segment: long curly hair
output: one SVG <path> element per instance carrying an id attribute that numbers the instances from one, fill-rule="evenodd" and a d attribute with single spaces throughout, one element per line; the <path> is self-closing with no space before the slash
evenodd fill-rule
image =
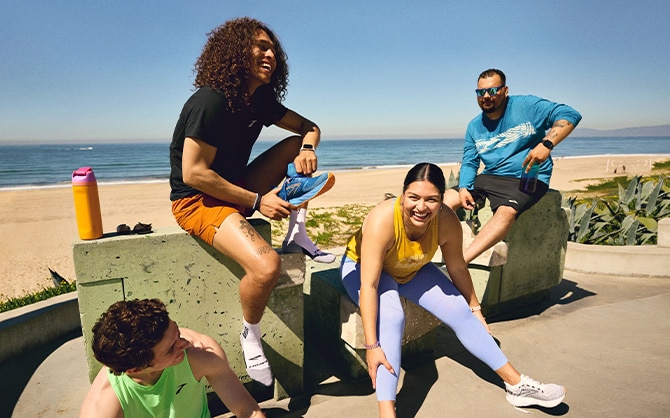
<path id="1" fill-rule="evenodd" d="M 93 336 L 92 347 L 95 358 L 108 367 L 116 375 L 135 368 L 145 368 L 151 365 L 155 355 L 153 349 L 163 338 L 171 322 L 165 306 L 159 299 L 136 299 L 128 301 L 119 301 L 110 306 L 106 312 L 102 314 L 93 327 Z"/>
<path id="2" fill-rule="evenodd" d="M 229 109 L 234 112 L 243 109 L 250 105 L 249 85 L 254 65 L 252 53 L 258 31 L 262 30 L 266 32 L 274 44 L 276 65 L 269 84 L 262 88 L 271 88 L 276 99 L 281 102 L 284 98 L 288 84 L 288 68 L 287 57 L 278 38 L 266 25 L 259 21 L 248 17 L 244 17 L 228 21 L 208 33 L 208 39 L 200 56 L 195 63 L 194 71 L 196 75 L 194 82 L 196 88 L 208 86 L 222 93 L 227 97 Z"/>

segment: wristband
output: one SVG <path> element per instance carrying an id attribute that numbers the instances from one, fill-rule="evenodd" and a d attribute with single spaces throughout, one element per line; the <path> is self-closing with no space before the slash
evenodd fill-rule
<path id="1" fill-rule="evenodd" d="M 255 199 L 254 202 L 252 209 L 255 211 L 257 211 L 260 209 L 260 205 L 262 197 L 259 193 L 256 193 Z"/>
<path id="2" fill-rule="evenodd" d="M 478 306 L 472 307 L 470 308 L 471 312 L 481 311 L 481 305 L 476 305 Z"/>
<path id="3" fill-rule="evenodd" d="M 314 147 L 312 144 L 303 144 L 301 148 L 300 147 L 300 152 L 307 150 L 308 151 L 315 152 Z"/>
<path id="4" fill-rule="evenodd" d="M 377 341 L 375 343 L 371 345 L 365 344 L 364 345 L 367 350 L 370 350 L 375 349 L 380 347 L 380 343 L 381 342 Z"/>

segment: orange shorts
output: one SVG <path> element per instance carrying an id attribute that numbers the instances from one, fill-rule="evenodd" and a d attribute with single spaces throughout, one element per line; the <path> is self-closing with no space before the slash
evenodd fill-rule
<path id="1" fill-rule="evenodd" d="M 223 201 L 204 194 L 199 194 L 181 199 L 172 202 L 172 212 L 179 226 L 190 234 L 199 237 L 212 246 L 214 237 L 219 227 L 228 216 L 234 213 L 242 213 L 244 216 L 244 208 L 229 202 Z"/>

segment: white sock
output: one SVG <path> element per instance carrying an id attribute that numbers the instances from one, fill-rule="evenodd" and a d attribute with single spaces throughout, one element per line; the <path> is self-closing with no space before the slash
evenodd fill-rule
<path id="1" fill-rule="evenodd" d="M 305 223 L 306 219 L 306 208 L 301 208 L 297 211 L 291 211 L 287 236 L 285 240 L 287 243 L 294 242 L 301 247 L 313 254 L 317 252 L 318 248 L 307 235 Z"/>
<path id="2" fill-rule="evenodd" d="M 243 318 L 243 329 L 240 335 L 240 339 L 242 347 L 247 372 L 250 378 L 261 383 L 266 386 L 271 386 L 273 378 L 269 363 L 264 354 L 261 342 L 261 337 L 260 324 L 250 324 Z"/>
<path id="3" fill-rule="evenodd" d="M 294 236 L 299 232 L 298 218 L 301 211 L 306 212 L 305 208 L 302 208 L 298 210 L 291 210 L 289 218 L 289 224 L 287 234 L 283 242 L 289 242 L 293 241 Z M 304 224 L 304 217 L 303 222 Z"/>

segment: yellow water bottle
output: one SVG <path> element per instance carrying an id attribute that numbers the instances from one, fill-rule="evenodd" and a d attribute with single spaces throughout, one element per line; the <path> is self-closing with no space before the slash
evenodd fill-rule
<path id="1" fill-rule="evenodd" d="M 72 182 L 74 198 L 74 203 L 77 221 L 78 230 L 80 239 L 85 240 L 97 239 L 103 236 L 102 222 L 99 198 L 97 184 L 95 176 L 91 167 L 81 167 L 73 172 L 72 177 Z"/>

